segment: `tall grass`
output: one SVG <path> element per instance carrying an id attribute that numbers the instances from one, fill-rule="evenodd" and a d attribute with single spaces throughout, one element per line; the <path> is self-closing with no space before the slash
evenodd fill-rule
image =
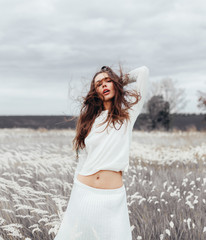
<path id="1" fill-rule="evenodd" d="M 206 239 L 206 165 L 206 132 L 175 132 L 171 133 L 161 132 L 146 132 L 134 131 L 130 154 L 130 165 L 128 174 L 123 174 L 123 180 L 126 186 L 128 203 L 133 239 L 145 240 L 156 239 L 193 239 L 197 240 Z M 73 176 L 76 166 L 74 153 L 71 149 L 71 141 L 74 135 L 74 130 L 55 130 L 3 129 L 0 132 L 0 159 L 1 163 L 0 168 L 0 240 L 19 239 L 39 239 L 44 240 L 54 239 L 62 220 L 63 213 L 66 209 L 73 183 Z"/>

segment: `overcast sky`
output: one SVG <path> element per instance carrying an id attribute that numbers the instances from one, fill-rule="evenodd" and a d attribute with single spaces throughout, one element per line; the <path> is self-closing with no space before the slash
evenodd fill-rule
<path id="1" fill-rule="evenodd" d="M 78 113 L 79 106 L 72 98 L 72 94 L 76 97 L 86 92 L 94 74 L 104 65 L 111 66 L 114 70 L 118 70 L 118 63 L 121 63 L 126 71 L 144 65 L 148 66 L 150 70 L 150 81 L 157 81 L 168 76 L 177 81 L 180 87 L 186 90 L 188 103 L 181 112 L 197 113 L 201 112 L 197 107 L 197 90 L 206 90 L 206 2 L 202 0 L 175 0 L 171 1 L 159 0 L 148 0 L 144 1 L 132 0 L 103 0 L 89 0 L 85 1 L 75 0 L 0 0 L 0 115 L 69 115 Z M 71 87 L 75 87 L 71 92 Z"/>

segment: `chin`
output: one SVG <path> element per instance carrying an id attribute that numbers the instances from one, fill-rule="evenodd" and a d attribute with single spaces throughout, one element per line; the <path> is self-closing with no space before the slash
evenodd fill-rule
<path id="1" fill-rule="evenodd" d="M 114 96 L 110 97 L 111 96 L 105 96 L 107 97 L 103 97 L 105 98 L 103 99 L 107 101 L 112 99 L 113 97 L 114 99 Z"/>

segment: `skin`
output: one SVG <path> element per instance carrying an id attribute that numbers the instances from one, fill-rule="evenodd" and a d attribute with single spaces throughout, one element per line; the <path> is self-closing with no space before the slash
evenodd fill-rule
<path id="1" fill-rule="evenodd" d="M 103 102 L 105 110 L 109 109 L 111 108 L 112 100 L 112 99 L 115 95 L 114 83 L 113 82 L 109 77 L 107 73 L 101 73 L 97 75 L 94 80 L 95 84 L 95 88 L 101 99 L 103 99 Z M 103 93 L 104 89 L 106 89 L 110 90 L 109 94 L 105 95 Z"/>
<path id="2" fill-rule="evenodd" d="M 123 184 L 122 177 L 122 171 L 117 172 L 109 170 L 101 170 L 91 175 L 85 176 L 78 174 L 77 179 L 81 182 L 85 184 L 95 188 L 110 189 L 120 188 Z M 107 73 L 99 73 L 95 78 L 95 88 L 101 99 L 102 97 L 103 101 L 103 102 L 105 110 L 109 110 L 111 107 L 112 102 L 112 98 L 115 96 L 115 92 L 114 85 L 112 81 L 109 77 Z M 110 90 L 109 94 L 105 95 L 104 96 L 103 92 L 104 89 L 108 89 Z"/>

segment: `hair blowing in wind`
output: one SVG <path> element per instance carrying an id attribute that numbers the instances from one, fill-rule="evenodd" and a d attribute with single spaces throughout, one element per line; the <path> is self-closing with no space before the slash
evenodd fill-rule
<path id="1" fill-rule="evenodd" d="M 91 129 L 96 117 L 97 118 L 104 109 L 103 100 L 99 95 L 95 87 L 95 78 L 98 74 L 103 72 L 107 73 L 109 77 L 112 81 L 114 85 L 115 93 L 114 97 L 112 99 L 111 109 L 109 110 L 108 115 L 106 119 L 102 124 L 108 121 L 107 125 L 105 130 L 111 122 L 115 128 L 115 123 L 120 123 L 120 129 L 122 125 L 125 120 L 128 121 L 129 117 L 128 109 L 129 109 L 140 100 L 140 94 L 135 90 L 125 90 L 123 87 L 128 84 L 129 79 L 127 74 L 123 74 L 121 66 L 119 64 L 119 69 L 120 75 L 118 76 L 111 68 L 107 66 L 103 66 L 100 71 L 96 72 L 91 82 L 89 91 L 85 97 L 83 97 L 83 103 L 80 112 L 80 114 L 77 119 L 76 130 L 76 134 L 73 140 L 73 148 L 76 152 L 78 158 L 78 150 L 79 148 L 83 149 L 85 146 L 85 139 L 88 135 Z M 134 102 L 128 101 L 127 98 L 128 96 L 136 98 Z"/>

